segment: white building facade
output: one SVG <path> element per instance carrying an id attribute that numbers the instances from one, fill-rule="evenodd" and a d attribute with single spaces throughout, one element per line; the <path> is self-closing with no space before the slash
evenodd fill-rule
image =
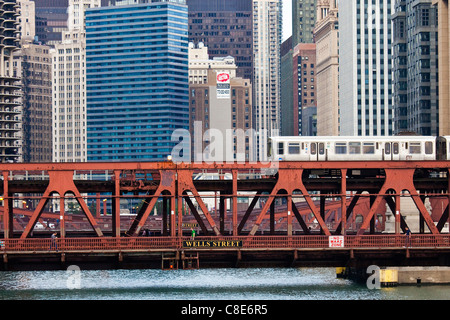
<path id="1" fill-rule="evenodd" d="M 51 50 L 51 55 L 53 66 L 53 94 L 52 98 L 53 112 L 53 162 L 87 162 L 86 117 L 86 43 L 84 19 L 84 9 L 92 7 L 101 7 L 100 0 L 70 0 L 68 11 L 69 15 L 68 20 L 69 31 L 63 33 L 61 43 L 55 45 L 55 48 Z"/>
<path id="2" fill-rule="evenodd" d="M 253 51 L 254 57 L 253 92 L 253 106 L 254 128 L 257 132 L 257 159 L 263 161 L 267 159 L 267 137 L 274 135 L 278 135 L 280 127 L 280 84 L 281 72 L 280 65 L 281 59 L 280 54 L 280 50 L 282 39 L 282 0 L 253 0 Z"/>
<path id="3" fill-rule="evenodd" d="M 339 1 L 339 65 L 340 135 L 369 136 L 387 136 L 393 134 L 393 113 L 392 90 L 393 86 L 392 63 L 392 46 L 393 32 L 391 16 L 394 12 L 394 0 L 377 0 L 374 5 L 372 1 Z"/>

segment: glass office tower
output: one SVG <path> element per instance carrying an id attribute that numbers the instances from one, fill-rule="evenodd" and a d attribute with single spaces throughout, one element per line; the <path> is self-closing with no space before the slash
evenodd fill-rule
<path id="1" fill-rule="evenodd" d="M 118 5 L 86 10 L 87 139 L 88 161 L 152 161 L 165 160 L 170 154 L 175 143 L 170 141 L 174 129 L 189 129 L 188 36 L 188 16 L 187 7 L 183 0 L 161 1 L 148 1 L 144 3 Z"/>

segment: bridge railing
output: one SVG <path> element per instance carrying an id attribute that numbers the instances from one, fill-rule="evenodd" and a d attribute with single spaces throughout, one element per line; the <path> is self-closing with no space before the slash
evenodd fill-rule
<path id="1" fill-rule="evenodd" d="M 68 252 L 87 251 L 140 251 L 185 249 L 191 248 L 198 249 L 291 249 L 314 248 L 321 249 L 330 248 L 330 237 L 323 235 L 310 235 L 306 236 L 232 236 L 196 237 L 194 241 L 188 237 L 124 237 L 120 238 L 110 237 L 82 238 L 63 238 L 54 240 L 50 239 L 31 238 L 25 239 L 0 239 L 0 252 L 26 252 L 30 253 L 56 250 Z M 417 248 L 441 248 L 450 247 L 450 234 L 435 235 L 419 234 L 410 236 L 409 240 L 403 235 L 377 235 L 347 236 L 339 237 L 341 241 L 336 247 L 349 248 L 400 248 L 404 247 Z"/>

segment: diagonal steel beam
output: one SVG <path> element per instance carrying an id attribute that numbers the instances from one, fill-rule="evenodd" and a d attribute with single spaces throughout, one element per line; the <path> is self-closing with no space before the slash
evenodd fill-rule
<path id="1" fill-rule="evenodd" d="M 188 205 L 192 213 L 199 224 L 200 227 L 205 235 L 208 235 L 208 231 L 196 208 L 189 197 L 188 195 L 184 196 L 184 199 Z"/>
<path id="2" fill-rule="evenodd" d="M 193 195 L 204 215 L 212 229 L 216 235 L 220 235 L 220 231 L 205 205 L 198 192 L 193 182 L 193 170 L 184 170 L 182 169 L 177 171 L 177 188 L 178 186 L 177 195 L 179 197 L 185 197 L 183 194 L 187 191 L 191 191 Z"/>
<path id="3" fill-rule="evenodd" d="M 258 201 L 260 197 L 261 193 L 259 190 L 252 200 L 243 217 L 238 227 L 238 234 L 240 234 L 254 208 Z"/>

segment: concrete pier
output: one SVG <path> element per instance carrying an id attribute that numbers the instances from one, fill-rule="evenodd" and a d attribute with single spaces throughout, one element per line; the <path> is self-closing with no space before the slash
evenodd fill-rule
<path id="1" fill-rule="evenodd" d="M 386 268 L 379 269 L 379 282 L 382 287 L 401 285 L 420 285 L 424 284 L 428 285 L 437 284 L 450 284 L 450 267 L 388 267 Z M 344 278 L 359 281 L 366 281 L 371 274 L 367 273 L 367 271 L 359 268 L 344 268 L 336 268 L 336 276 L 339 278 Z"/>
<path id="2" fill-rule="evenodd" d="M 450 267 L 400 267 L 396 268 L 388 268 L 394 271 L 396 270 L 398 275 L 398 284 L 450 284 Z"/>

